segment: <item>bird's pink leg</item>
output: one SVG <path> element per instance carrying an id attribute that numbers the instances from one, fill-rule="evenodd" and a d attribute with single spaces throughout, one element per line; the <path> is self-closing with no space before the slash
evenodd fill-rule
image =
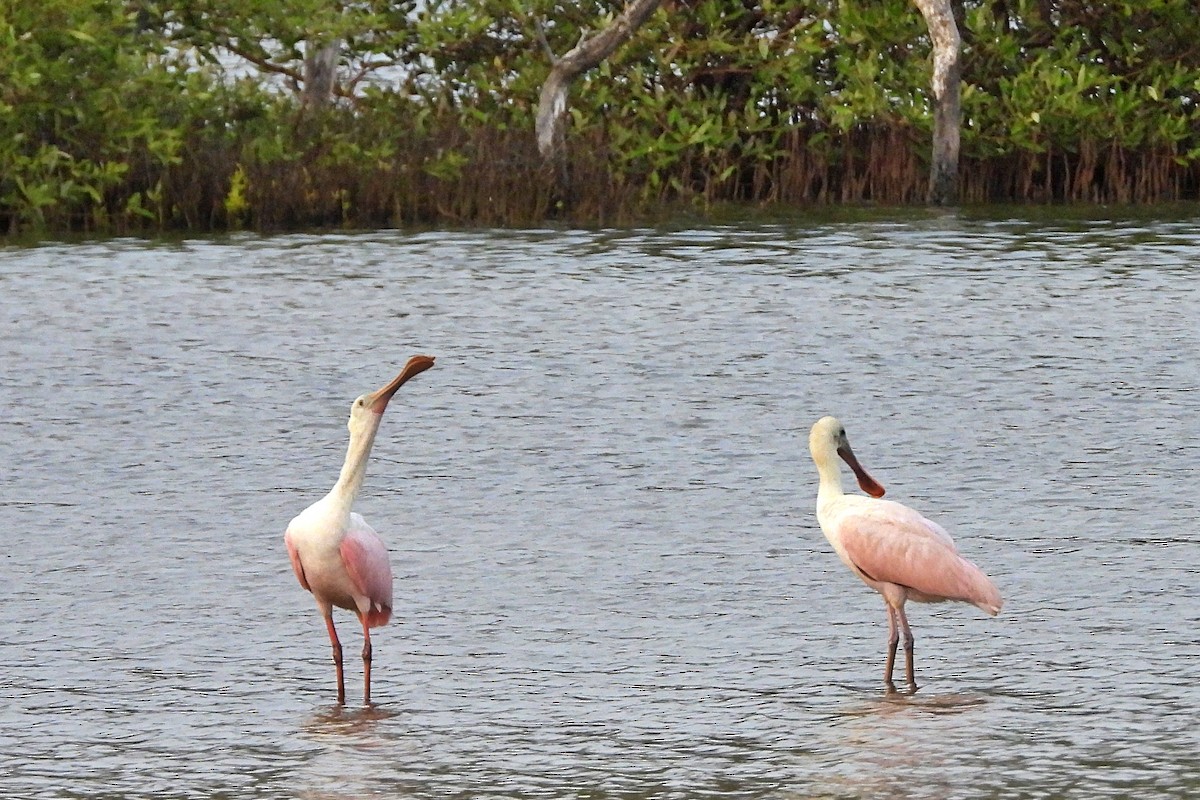
<path id="1" fill-rule="evenodd" d="M 888 614 L 889 632 L 887 656 L 885 668 L 885 687 L 889 693 L 895 693 L 895 687 L 892 678 L 894 663 L 899 637 L 896 620 L 896 611 L 889 603 L 885 603 Z"/>
<path id="2" fill-rule="evenodd" d="M 370 636 L 370 629 L 365 615 L 360 615 L 360 619 L 362 623 L 364 638 L 364 644 L 362 652 L 362 656 L 364 667 L 364 705 L 370 705 L 371 666 L 372 660 L 372 648 Z"/>
<path id="3" fill-rule="evenodd" d="M 334 625 L 332 617 L 332 610 L 325 612 L 325 620 L 332 647 L 332 651 L 336 674 L 338 694 L 338 705 L 344 705 L 345 699 L 345 690 L 343 670 L 342 649 Z"/>
<path id="4" fill-rule="evenodd" d="M 906 657 L 906 678 L 910 693 L 915 693 L 918 689 L 914 675 L 914 638 L 909 625 L 903 605 L 895 609 L 901 627 L 904 640 L 904 646 Z"/>

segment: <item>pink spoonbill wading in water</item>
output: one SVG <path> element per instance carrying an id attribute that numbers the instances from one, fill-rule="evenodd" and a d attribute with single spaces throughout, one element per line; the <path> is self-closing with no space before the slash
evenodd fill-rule
<path id="1" fill-rule="evenodd" d="M 910 692 L 916 692 L 913 662 L 913 638 L 905 612 L 905 601 L 936 602 L 951 600 L 971 603 L 994 617 L 1004 604 L 996 587 L 978 567 L 958 554 L 955 544 L 945 529 L 900 503 L 880 499 L 886 491 L 856 460 L 841 422 L 826 415 L 811 427 L 809 448 L 818 471 L 817 521 L 839 557 L 863 582 L 883 596 L 888 612 L 889 636 L 884 678 L 888 692 L 895 692 L 892 675 L 897 646 L 902 634 L 906 656 L 906 678 Z M 862 490 L 872 497 L 843 494 L 838 456 L 850 466 Z"/>
<path id="2" fill-rule="evenodd" d="M 311 592 L 324 619 L 332 646 L 339 705 L 345 702 L 342 650 L 334 625 L 332 610 L 334 606 L 355 612 L 363 628 L 364 704 L 370 704 L 371 667 L 372 655 L 370 629 L 388 623 L 392 613 L 392 572 L 386 546 L 361 515 L 351 510 L 364 478 L 368 459 L 385 410 L 392 397 L 405 382 L 434 365 L 434 357 L 418 355 L 411 357 L 397 377 L 375 392 L 360 396 L 352 403 L 348 425 L 350 438 L 347 454 L 337 482 L 329 493 L 308 507 L 291 521 L 285 534 L 285 541 L 294 572 L 302 587 Z"/>

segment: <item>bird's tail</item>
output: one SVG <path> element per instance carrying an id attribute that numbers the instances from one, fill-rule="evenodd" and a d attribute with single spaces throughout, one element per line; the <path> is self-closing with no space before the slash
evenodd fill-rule
<path id="1" fill-rule="evenodd" d="M 364 615 L 366 625 L 370 628 L 379 627 L 385 625 L 390 621 L 392 614 L 392 608 L 388 606 L 379 606 L 372 603 L 372 607 Z"/>
<path id="2" fill-rule="evenodd" d="M 988 576 L 976 567 L 975 570 L 976 574 L 971 582 L 968 601 L 972 603 L 991 616 L 996 616 L 1000 611 L 1003 605 L 1003 600 L 997 588 Z"/>

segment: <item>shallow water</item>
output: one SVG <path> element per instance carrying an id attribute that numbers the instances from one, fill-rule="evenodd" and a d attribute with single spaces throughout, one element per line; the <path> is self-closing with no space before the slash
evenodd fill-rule
<path id="1" fill-rule="evenodd" d="M 495 232 L 244 237 L 153 244 L 129 240 L 0 249 L 1 562 L 7 596 L 0 610 L 0 796 L 29 798 L 700 797 L 775 798 L 1181 797 L 1200 793 L 1200 601 L 1200 500 L 1200 252 L 1194 219 L 1034 221 L 947 215 L 849 222 L 784 221 L 677 230 Z M 1007 604 L 996 620 L 964 605 L 911 606 L 920 692 L 887 698 L 880 685 L 887 623 L 881 602 L 840 565 L 816 526 L 807 428 L 825 412 L 842 417 L 859 457 L 896 498 L 940 521 L 999 584 Z M 349 401 L 385 382 L 412 352 L 436 354 L 437 366 L 405 387 L 387 412 L 358 507 L 390 544 L 396 576 L 396 620 L 375 634 L 374 708 L 361 709 L 357 624 L 340 616 L 351 704 L 336 708 L 327 639 L 310 597 L 295 584 L 281 540 L 287 520 L 331 486 L 344 453 Z"/>

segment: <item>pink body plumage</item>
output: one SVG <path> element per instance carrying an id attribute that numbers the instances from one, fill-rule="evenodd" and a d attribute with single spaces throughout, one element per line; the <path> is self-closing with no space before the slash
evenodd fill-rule
<path id="1" fill-rule="evenodd" d="M 882 595 L 887 607 L 889 622 L 888 656 L 885 668 L 885 686 L 893 691 L 892 672 L 897 644 L 903 633 L 906 655 L 906 676 L 911 691 L 916 691 L 912 657 L 913 639 L 905 613 L 905 603 L 909 600 L 920 602 L 960 601 L 970 603 L 995 616 L 1004 604 L 995 584 L 974 564 L 961 556 L 948 532 L 913 509 L 895 502 L 883 500 L 884 488 L 858 463 L 839 420 L 825 416 L 814 425 L 810 434 L 810 450 L 820 478 L 817 502 L 817 517 L 822 530 L 842 561 L 863 581 Z M 850 466 L 867 497 L 842 493 L 839 458 Z"/>

